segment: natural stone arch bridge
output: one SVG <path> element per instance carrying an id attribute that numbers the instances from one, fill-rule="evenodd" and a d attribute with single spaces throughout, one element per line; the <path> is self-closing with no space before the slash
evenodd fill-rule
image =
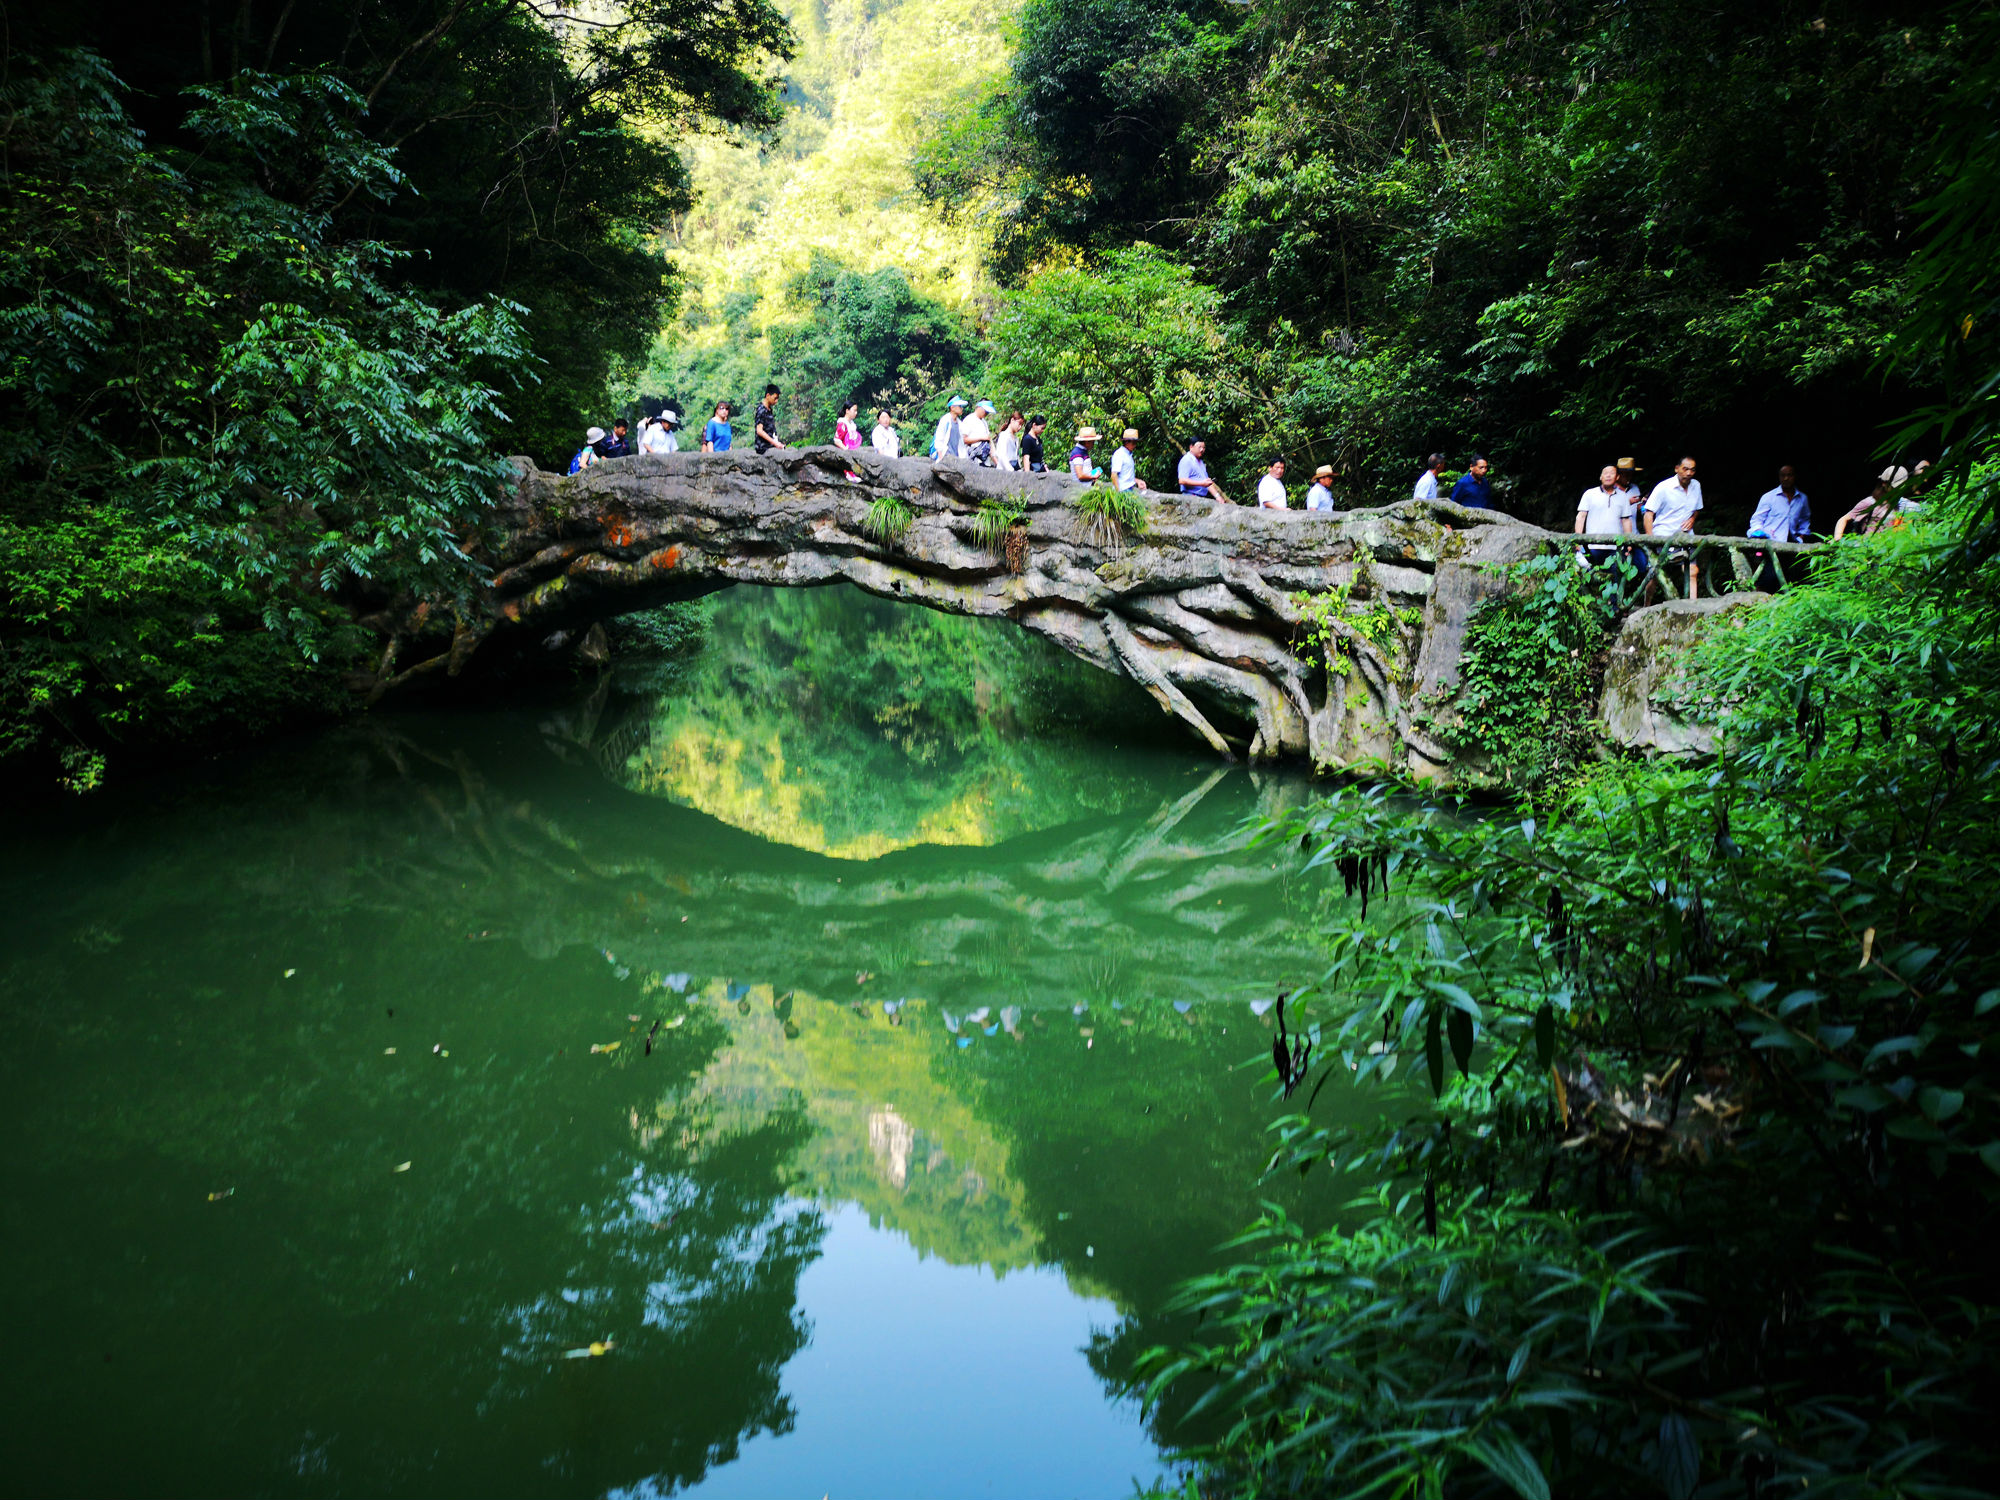
<path id="1" fill-rule="evenodd" d="M 1453 756 L 1417 723 L 1417 706 L 1449 694 L 1470 612 L 1501 586 L 1496 568 L 1575 541 L 1498 514 L 1430 501 L 1335 513 L 1272 512 L 1150 494 L 1146 528 L 1136 537 L 1076 507 L 1081 489 L 1067 474 L 1029 475 L 831 448 L 636 457 L 601 462 L 574 476 L 554 476 L 518 459 L 516 487 L 490 519 L 481 547 L 493 575 L 457 620 L 449 648 L 409 665 L 403 654 L 438 627 L 438 612 L 422 604 L 393 623 L 375 691 L 442 669 L 455 675 L 484 640 L 514 634 L 536 639 L 740 584 L 793 587 L 849 582 L 873 594 L 958 614 L 1009 619 L 1103 670 L 1132 678 L 1225 758 L 1309 757 L 1319 767 L 1385 762 L 1427 779 L 1451 774 Z M 1402 612 L 1379 646 L 1335 615 L 1329 628 L 1346 642 L 1331 671 L 1311 658 L 1296 597 L 1341 590 L 1358 606 Z M 867 529 L 870 504 L 886 496 L 908 508 L 907 528 L 888 541 Z M 994 506 L 1020 513 L 992 544 Z"/>

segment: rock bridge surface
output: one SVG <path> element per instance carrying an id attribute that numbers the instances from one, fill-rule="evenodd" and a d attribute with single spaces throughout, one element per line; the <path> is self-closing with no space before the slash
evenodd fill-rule
<path id="1" fill-rule="evenodd" d="M 1519 561 L 1567 540 L 1500 515 L 1429 501 L 1337 513 L 1273 512 L 1151 495 L 1144 532 L 1134 535 L 1076 506 L 1083 492 L 1067 475 L 1025 475 L 831 448 L 634 457 L 603 462 L 573 476 L 553 476 L 517 459 L 518 481 L 485 542 L 493 577 L 443 654 L 391 675 L 402 636 L 385 653 L 385 683 L 443 666 L 454 673 L 484 639 L 523 632 L 535 638 L 740 584 L 793 587 L 849 582 L 873 594 L 955 614 L 1009 619 L 1103 670 L 1131 678 L 1221 755 L 1259 761 L 1301 756 L 1328 767 L 1387 762 L 1421 778 L 1449 777 L 1453 756 L 1421 727 L 1421 707 L 1450 693 L 1468 615 L 1500 585 L 1491 566 Z M 1375 610 L 1374 641 L 1336 614 L 1328 628 L 1345 643 L 1328 666 L 1310 647 L 1298 599 L 1345 589 L 1350 608 Z M 891 497 L 907 509 L 907 525 L 890 539 L 868 526 L 871 505 Z M 1020 511 L 1011 524 L 996 525 L 993 508 Z M 1385 634 L 1379 605 L 1396 612 Z"/>

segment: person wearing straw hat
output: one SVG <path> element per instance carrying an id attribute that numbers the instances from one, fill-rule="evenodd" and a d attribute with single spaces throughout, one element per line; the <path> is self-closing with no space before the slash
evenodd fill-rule
<path id="1" fill-rule="evenodd" d="M 1102 476 L 1102 470 L 1092 462 L 1090 445 L 1099 440 L 1100 436 L 1094 426 L 1086 425 L 1078 433 L 1069 457 L 1070 471 L 1079 482 L 1090 483 Z"/>
<path id="2" fill-rule="evenodd" d="M 1330 464 L 1322 464 L 1316 469 L 1307 493 L 1305 508 L 1309 511 L 1331 512 L 1337 508 L 1333 494 L 1334 472 Z"/>
<path id="3" fill-rule="evenodd" d="M 1259 508 L 1277 510 L 1288 510 L 1289 504 L 1283 481 L 1286 466 L 1282 457 L 1271 460 L 1265 475 L 1258 480 L 1257 495 Z"/>
<path id="4" fill-rule="evenodd" d="M 1135 451 L 1140 436 L 1135 428 L 1126 428 L 1122 435 L 1121 445 L 1111 456 L 1111 473 L 1115 489 L 1120 491 L 1147 490 L 1147 484 L 1137 477 Z"/>

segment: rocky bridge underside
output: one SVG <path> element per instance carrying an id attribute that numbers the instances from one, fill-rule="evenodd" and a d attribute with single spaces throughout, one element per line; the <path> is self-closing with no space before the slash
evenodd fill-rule
<path id="1" fill-rule="evenodd" d="M 1011 620 L 1103 670 L 1132 678 L 1223 757 L 1305 757 L 1321 768 L 1387 763 L 1423 779 L 1451 779 L 1455 757 L 1425 732 L 1422 711 L 1449 698 L 1470 613 L 1503 585 L 1496 568 L 1574 542 L 1501 515 L 1431 501 L 1336 513 L 1274 512 L 1152 495 L 1139 535 L 1077 506 L 1085 492 L 1066 475 L 1025 475 L 829 448 L 773 452 L 644 456 L 602 462 L 574 476 L 553 476 L 517 459 L 518 483 L 492 518 L 483 545 L 491 581 L 456 622 L 449 648 L 409 665 L 404 656 L 438 628 L 438 610 L 420 605 L 395 622 L 376 689 L 442 669 L 455 675 L 484 640 L 511 633 L 536 639 L 740 584 L 790 588 L 849 582 L 873 594 L 953 613 Z M 1333 593 L 1345 601 L 1346 617 L 1320 609 L 1320 632 L 1340 638 L 1329 668 L 1311 646 L 1302 600 Z M 1371 640 L 1353 622 L 1371 611 Z"/>

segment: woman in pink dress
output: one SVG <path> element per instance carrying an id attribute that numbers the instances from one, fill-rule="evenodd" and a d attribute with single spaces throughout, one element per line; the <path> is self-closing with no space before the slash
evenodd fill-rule
<path id="1" fill-rule="evenodd" d="M 858 426 L 859 403 L 851 401 L 844 406 L 836 423 L 835 440 L 838 445 L 848 449 L 862 448 L 864 440 Z M 850 470 L 846 476 L 850 482 L 859 482 L 860 475 Z"/>

